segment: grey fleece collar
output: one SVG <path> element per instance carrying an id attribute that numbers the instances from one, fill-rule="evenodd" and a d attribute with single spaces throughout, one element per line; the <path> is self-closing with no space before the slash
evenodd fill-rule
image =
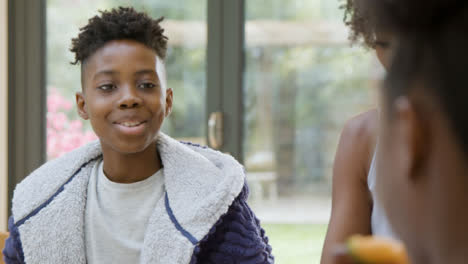
<path id="1" fill-rule="evenodd" d="M 141 256 L 141 263 L 189 263 L 195 247 L 222 215 L 227 212 L 229 207 L 241 191 L 244 183 L 244 174 L 242 166 L 230 156 L 205 148 L 183 144 L 161 133 L 157 140 L 159 150 L 165 171 L 166 198 L 159 201 L 149 220 Z M 19 227 L 26 263 L 85 263 L 84 226 L 84 215 L 87 186 L 92 166 L 101 153 L 99 142 L 93 142 L 44 165 L 35 171 L 16 187 L 13 203 L 13 215 L 16 223 L 21 222 Z"/>

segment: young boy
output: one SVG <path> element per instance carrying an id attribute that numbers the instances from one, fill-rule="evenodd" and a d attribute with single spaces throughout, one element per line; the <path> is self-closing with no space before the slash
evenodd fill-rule
<path id="1" fill-rule="evenodd" d="M 76 63 L 81 63 L 82 91 L 76 95 L 79 115 L 90 122 L 99 140 L 45 164 L 31 174 L 16 187 L 9 227 L 11 235 L 4 251 L 6 263 L 236 263 L 274 263 L 270 247 L 264 232 L 246 202 L 248 194 L 243 167 L 230 156 L 196 145 L 181 143 L 159 132 L 163 121 L 170 113 L 173 100 L 172 90 L 167 88 L 164 65 L 167 41 L 159 24 L 162 19 L 155 20 L 130 8 L 117 8 L 92 18 L 72 42 L 72 51 L 76 56 Z"/>
<path id="2" fill-rule="evenodd" d="M 468 257 L 468 191 L 468 112 L 466 108 L 468 93 L 466 86 L 466 79 L 468 66 L 468 36 L 466 32 L 468 25 L 468 2 L 456 0 L 391 0 L 364 0 L 369 8 L 396 33 L 398 39 L 382 95 L 382 113 L 380 121 L 379 146 L 377 157 L 377 179 L 376 186 L 379 200 L 387 212 L 393 229 L 406 245 L 412 264 L 449 264 L 467 263 Z"/>

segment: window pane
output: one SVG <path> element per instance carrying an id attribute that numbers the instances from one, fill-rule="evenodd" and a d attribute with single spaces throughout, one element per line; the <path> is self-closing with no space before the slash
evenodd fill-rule
<path id="1" fill-rule="evenodd" d="M 174 90 L 174 101 L 173 112 L 164 124 L 163 131 L 175 137 L 186 139 L 204 144 L 205 132 L 205 103 L 206 79 L 205 66 L 206 44 L 206 0 L 184 0 L 160 1 L 150 0 L 143 1 L 118 0 L 47 0 L 47 84 L 48 92 L 47 105 L 48 109 L 47 118 L 47 155 L 49 159 L 56 157 L 96 138 L 90 126 L 89 122 L 85 122 L 78 117 L 75 104 L 75 93 L 81 90 L 80 77 L 80 66 L 74 66 L 69 63 L 75 59 L 69 50 L 71 43 L 71 39 L 77 36 L 80 27 L 86 24 L 88 19 L 98 14 L 97 10 L 107 10 L 121 5 L 134 7 L 140 11 L 144 11 L 154 18 L 164 16 L 165 20 L 162 24 L 166 34 L 169 38 L 169 48 L 166 63 L 168 79 L 168 86 Z"/>
<path id="2" fill-rule="evenodd" d="M 339 8 L 339 1 L 319 0 L 294 0 L 290 1 L 270 0 L 246 1 L 246 61 L 244 95 L 245 124 L 244 153 L 248 179 L 252 192 L 251 203 L 258 216 L 264 222 L 278 263 L 319 263 L 322 245 L 330 212 L 331 177 L 333 161 L 340 133 L 346 120 L 374 105 L 375 84 L 380 72 L 371 52 L 365 52 L 361 47 L 350 47 L 347 37 L 348 32 L 342 21 L 342 12 Z"/>

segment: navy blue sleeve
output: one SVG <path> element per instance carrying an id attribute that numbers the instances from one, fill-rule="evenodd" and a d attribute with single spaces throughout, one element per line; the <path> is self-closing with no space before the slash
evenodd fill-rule
<path id="1" fill-rule="evenodd" d="M 23 264 L 24 262 L 24 257 L 21 242 L 19 236 L 19 232 L 17 227 L 14 223 L 14 220 L 12 216 L 9 219 L 8 223 L 8 227 L 10 232 L 10 237 L 6 240 L 5 247 L 3 250 L 3 254 L 4 260 L 6 264 Z"/>
<path id="2" fill-rule="evenodd" d="M 214 263 L 263 264 L 274 263 L 274 258 L 272 254 L 272 248 L 268 243 L 268 239 L 258 220 L 246 202 L 248 194 L 248 188 L 246 184 L 241 193 L 235 200 L 227 212 L 218 222 L 196 248 L 192 263 L 201 263 L 206 264 Z"/>

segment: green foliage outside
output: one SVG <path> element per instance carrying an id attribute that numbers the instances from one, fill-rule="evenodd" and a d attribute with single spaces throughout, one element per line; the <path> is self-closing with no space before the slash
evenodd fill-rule
<path id="1" fill-rule="evenodd" d="M 341 130 L 348 119 L 374 106 L 372 95 L 375 84 L 370 79 L 375 73 L 371 52 L 365 52 L 363 48 L 344 44 L 316 45 L 312 44 L 276 46 L 246 46 L 246 64 L 244 94 L 245 92 L 244 151 L 247 160 L 259 153 L 273 153 L 273 169 L 278 173 L 280 181 L 290 185 L 286 193 L 303 192 L 311 192 L 313 186 L 319 184 L 329 187 L 333 160 Z M 339 8 L 343 1 L 311 0 L 293 0 L 288 2 L 273 0 L 260 0 L 252 1 L 246 0 L 246 15 L 247 21 L 267 20 L 291 22 L 312 21 L 342 24 L 343 11 Z M 280 195 L 285 186 L 280 184 Z"/>

